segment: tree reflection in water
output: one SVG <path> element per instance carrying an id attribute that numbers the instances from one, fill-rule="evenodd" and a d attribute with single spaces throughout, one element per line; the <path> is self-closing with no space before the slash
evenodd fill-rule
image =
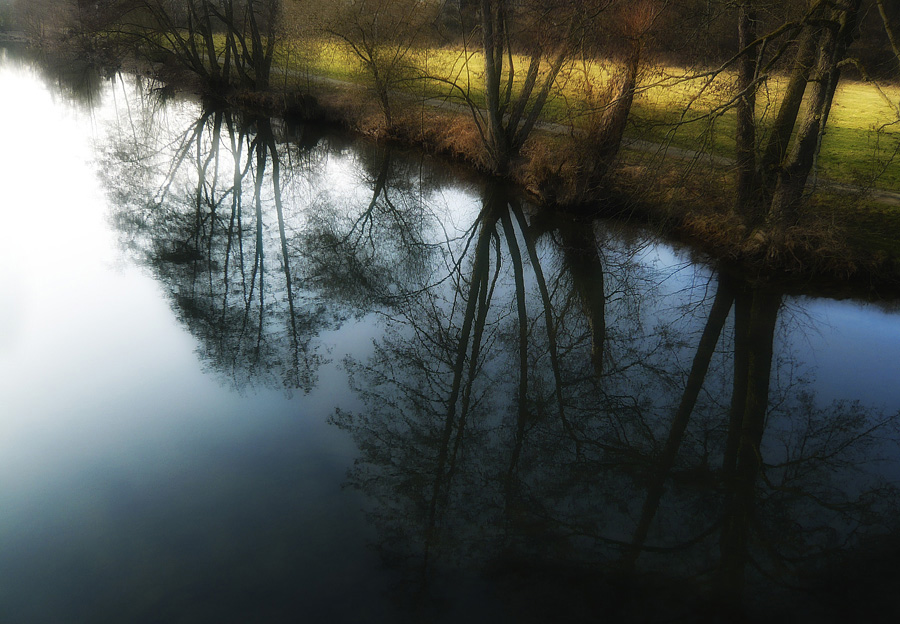
<path id="1" fill-rule="evenodd" d="M 874 535 L 895 530 L 896 490 L 868 467 L 896 422 L 857 404 L 818 405 L 809 384 L 792 378 L 776 337 L 787 329 L 781 295 L 720 272 L 680 295 L 677 309 L 660 291 L 669 276 L 640 259 L 641 243 L 588 220 L 530 216 L 528 207 L 499 183 L 485 183 L 480 210 L 463 225 L 437 199 L 449 184 L 438 169 L 374 145 L 358 148 L 355 178 L 327 186 L 348 171 L 328 167 L 347 147 L 306 127 L 293 134 L 269 120 L 216 111 L 168 120 L 183 130 L 161 134 L 157 110 L 150 104 L 120 123 L 104 162 L 122 239 L 164 285 L 180 318 L 198 340 L 204 361 L 240 388 L 252 383 L 310 391 L 327 352 L 320 335 L 352 317 L 378 312 L 386 327 L 370 358 L 344 362 L 365 410 L 335 413 L 332 422 L 351 433 L 361 455 L 348 480 L 371 498 L 383 559 L 407 580 L 396 599 L 419 607 L 418 618 L 436 619 L 442 606 L 459 600 L 465 578 L 483 587 L 468 606 L 493 603 L 524 621 L 611 618 L 639 621 L 690 619 L 700 613 L 726 621 L 763 616 L 767 610 L 831 618 L 819 571 Z"/>
<path id="2" fill-rule="evenodd" d="M 153 103 L 154 90 L 145 88 L 144 107 L 119 119 L 114 141 L 105 148 L 103 170 L 117 211 L 114 218 L 128 249 L 166 285 L 177 313 L 200 342 L 203 358 L 216 371 L 227 374 L 238 387 L 261 384 L 308 391 L 316 384 L 316 370 L 326 359 L 318 334 L 402 296 L 397 286 L 427 279 L 436 245 L 424 239 L 421 231 L 435 227 L 423 197 L 440 178 L 421 174 L 412 160 L 394 160 L 386 149 L 374 148 L 357 154 L 360 180 L 350 180 L 345 196 L 335 196 L 327 178 L 346 174 L 345 166 L 332 166 L 346 148 L 336 136 L 324 138 L 312 127 L 289 128 L 280 122 L 223 111 L 206 111 L 193 122 L 184 108 L 166 111 Z M 359 191 L 371 185 L 367 200 Z"/>
<path id="3" fill-rule="evenodd" d="M 5 43 L 0 49 L 0 62 L 13 62 L 29 69 L 48 89 L 54 98 L 59 98 L 66 103 L 89 112 L 101 102 L 108 83 L 116 82 L 123 79 L 117 71 L 97 64 L 94 60 L 82 58 L 57 58 L 40 48 L 32 48 L 23 44 L 13 44 Z"/>
<path id="4" fill-rule="evenodd" d="M 662 310 L 649 285 L 664 277 L 620 258 L 594 235 L 591 224 L 529 225 L 520 203 L 490 184 L 451 287 L 432 289 L 405 303 L 371 359 L 348 364 L 368 409 L 356 414 L 338 412 L 333 421 L 353 434 L 364 456 L 349 479 L 378 502 L 372 517 L 381 530 L 384 559 L 407 572 L 410 584 L 402 594 L 427 609 L 460 596 L 446 580 L 469 573 L 506 601 L 505 611 L 527 621 L 595 618 L 599 612 L 630 621 L 691 619 L 701 613 L 727 622 L 762 615 L 768 610 L 827 619 L 831 614 L 809 596 L 821 581 L 816 570 L 833 562 L 862 538 L 888 528 L 896 511 L 897 493 L 884 479 L 861 470 L 857 462 L 871 459 L 895 422 L 853 403 L 818 407 L 806 384 L 794 382 L 771 378 L 782 296 L 723 274 L 710 282 L 716 295 L 693 303 L 685 317 L 651 318 Z"/>
<path id="5" fill-rule="evenodd" d="M 229 375 L 238 387 L 250 383 L 311 389 L 321 357 L 312 342 L 318 332 L 334 323 L 292 272 L 289 248 L 290 225 L 284 220 L 281 160 L 290 156 L 279 152 L 269 120 L 249 119 L 221 111 L 206 112 L 184 130 L 160 135 L 161 122 L 150 105 L 130 119 L 106 152 L 105 170 L 118 211 L 114 218 L 130 249 L 165 284 L 178 315 L 199 340 L 204 359 L 216 369 Z M 310 298 L 300 307 L 297 298 Z"/>

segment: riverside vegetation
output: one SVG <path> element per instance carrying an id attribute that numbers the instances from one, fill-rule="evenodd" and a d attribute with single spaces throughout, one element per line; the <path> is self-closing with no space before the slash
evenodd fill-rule
<path id="1" fill-rule="evenodd" d="M 792 0 L 787 2 L 698 0 L 521 0 L 349 0 L 321 6 L 302 0 L 108 0 L 90 3 L 71 0 L 20 1 L 14 16 L 35 45 L 94 63 L 131 63 L 173 85 L 191 85 L 213 102 L 236 104 L 260 112 L 336 122 L 377 138 L 414 144 L 467 162 L 489 174 L 512 180 L 549 208 L 643 219 L 762 280 L 825 280 L 883 292 L 900 287 L 900 114 L 900 53 L 897 42 L 900 8 L 879 0 Z"/>

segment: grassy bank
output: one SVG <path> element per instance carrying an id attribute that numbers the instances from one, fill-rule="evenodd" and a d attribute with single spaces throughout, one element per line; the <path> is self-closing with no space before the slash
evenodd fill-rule
<path id="1" fill-rule="evenodd" d="M 731 159 L 734 153 L 735 113 L 729 105 L 735 76 L 728 72 L 698 78 L 695 72 L 675 67 L 657 66 L 645 68 L 631 117 L 629 137 Z M 838 183 L 900 192 L 900 86 L 880 86 L 856 80 L 844 80 L 838 91 L 820 153 L 819 168 L 823 177 Z M 406 78 L 393 85 L 396 91 L 412 96 L 443 97 L 460 102 L 460 91 L 465 91 L 476 105 L 484 103 L 481 54 L 447 49 L 417 49 L 408 53 Z M 564 69 L 542 116 L 542 120 L 577 127 L 592 123 L 592 116 L 606 104 L 619 67 L 613 62 L 590 61 L 573 63 Z M 290 81 L 317 76 L 366 85 L 370 79 L 361 62 L 346 47 L 323 41 L 282 45 L 277 54 L 275 64 L 284 69 Z M 764 86 L 757 101 L 763 132 L 776 110 L 785 80 L 775 75 Z M 525 69 L 527 58 L 513 58 L 517 67 Z M 444 80 L 454 82 L 459 88 L 451 88 Z M 421 76 L 438 77 L 430 80 Z"/>

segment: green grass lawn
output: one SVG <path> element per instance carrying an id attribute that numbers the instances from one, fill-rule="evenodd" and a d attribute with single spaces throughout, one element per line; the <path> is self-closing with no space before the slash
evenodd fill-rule
<path id="1" fill-rule="evenodd" d="M 647 69 L 641 79 L 640 91 L 635 100 L 629 133 L 633 137 L 728 157 L 734 154 L 735 113 L 733 109 L 723 107 L 731 97 L 734 76 L 726 71 L 712 80 L 694 77 L 682 68 L 660 66 Z M 839 88 L 823 142 L 819 163 L 822 176 L 838 182 L 900 191 L 900 157 L 894 158 L 900 147 L 900 86 L 885 87 L 881 93 L 873 84 L 845 80 Z M 594 61 L 573 63 L 561 73 L 542 116 L 543 120 L 576 125 L 590 123 L 609 98 L 618 68 L 615 64 Z M 365 84 L 371 81 L 361 62 L 346 46 L 323 40 L 284 43 L 277 51 L 275 65 L 288 69 L 291 78 L 313 75 Z M 409 52 L 403 62 L 417 70 L 406 75 L 424 74 L 451 80 L 468 94 L 476 106 L 484 103 L 481 53 L 447 49 L 416 49 Z M 760 140 L 764 139 L 766 124 L 776 112 L 783 79 L 774 76 L 761 90 L 758 100 L 758 110 L 761 122 Z M 418 95 L 459 97 L 460 89 L 454 89 L 442 81 L 416 79 L 396 82 L 396 89 Z M 514 57 L 519 88 L 528 62 L 527 57 Z M 884 100 L 885 96 L 894 104 L 894 109 Z"/>

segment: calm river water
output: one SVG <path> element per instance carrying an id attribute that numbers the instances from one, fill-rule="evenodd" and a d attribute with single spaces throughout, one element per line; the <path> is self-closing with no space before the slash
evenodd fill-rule
<path id="1" fill-rule="evenodd" d="M 0 50 L 0 622 L 445 622 L 896 621 L 900 516 L 900 317 L 893 306 L 792 295 L 752 287 L 637 229 L 541 216 L 507 190 L 428 158 L 308 128 L 202 108 L 134 77 L 52 72 Z"/>

